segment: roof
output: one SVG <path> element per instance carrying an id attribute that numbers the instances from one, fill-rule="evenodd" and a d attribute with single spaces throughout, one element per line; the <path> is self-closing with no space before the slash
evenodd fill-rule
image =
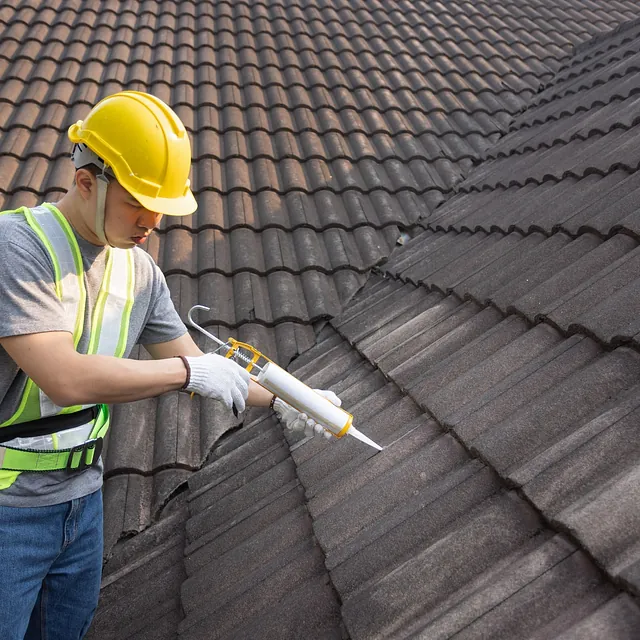
<path id="1" fill-rule="evenodd" d="M 123 87 L 149 89 L 176 107 L 194 139 L 194 187 L 200 203 L 198 215 L 162 230 L 149 250 L 162 266 L 182 315 L 196 302 L 212 305 L 211 327 L 254 343 L 286 365 L 296 354 L 293 371 L 311 384 L 337 390 L 365 432 L 389 446 L 374 458 L 357 443 L 286 442 L 273 419 L 255 411 L 247 417 L 244 428 L 215 441 L 234 424 L 212 403 L 191 402 L 177 394 L 117 408 L 108 449 L 105 496 L 108 563 L 93 637 L 385 637 L 427 632 L 433 637 L 523 637 L 535 627 L 538 637 L 597 637 L 600 629 L 629 638 L 640 623 L 634 600 L 634 450 L 621 435 L 631 431 L 637 370 L 632 293 L 634 236 L 630 198 L 624 217 L 597 207 L 595 196 L 611 192 L 621 201 L 633 193 L 633 107 L 618 108 L 634 95 L 635 32 L 629 27 L 573 53 L 573 45 L 638 14 L 635 2 L 566 2 L 516 4 L 358 3 L 312 7 L 234 3 L 141 3 L 137 15 L 116 3 L 98 13 L 89 2 L 51 9 L 3 6 L 3 147 L 3 207 L 52 198 L 69 182 L 63 131 L 100 96 Z M 397 242 L 407 243 L 385 262 Z M 131 540 L 117 539 L 149 527 Z"/>

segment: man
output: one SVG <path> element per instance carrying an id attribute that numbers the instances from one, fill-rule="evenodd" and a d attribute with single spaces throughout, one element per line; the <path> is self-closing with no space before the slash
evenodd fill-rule
<path id="1" fill-rule="evenodd" d="M 176 114 L 156 96 L 127 90 L 105 98 L 82 120 L 69 129 L 76 172 L 73 185 L 59 202 L 0 214 L 0 521 L 0 639 L 7 640 L 36 639 L 71 640 L 85 636 L 98 602 L 102 560 L 102 468 L 100 453 L 108 424 L 107 404 L 133 401 L 180 389 L 218 400 L 228 407 L 243 411 L 246 404 L 275 407 L 286 426 L 317 434 L 323 429 L 258 385 L 243 368 L 219 355 L 203 353 L 193 342 L 172 303 L 164 277 L 149 255 L 139 248 L 164 215 L 190 215 L 197 207 L 189 182 L 191 152 L 188 134 Z M 146 348 L 154 360 L 140 361 L 124 359 L 138 342 Z M 322 392 L 336 403 L 340 401 L 331 392 Z"/>

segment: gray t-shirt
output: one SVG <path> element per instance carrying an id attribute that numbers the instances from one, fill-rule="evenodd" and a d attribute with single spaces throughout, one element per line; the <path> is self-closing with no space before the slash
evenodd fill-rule
<path id="1" fill-rule="evenodd" d="M 55 294 L 53 265 L 47 251 L 21 214 L 8 213 L 0 216 L 0 338 L 10 336 L 61 330 L 73 333 L 74 319 L 64 316 L 62 304 Z M 135 275 L 135 291 L 125 358 L 136 344 L 152 344 L 166 342 L 184 335 L 187 330 L 174 307 L 164 276 L 151 257 L 138 247 L 131 249 L 134 253 Z M 21 473 L 12 485 L 0 491 L 0 506 L 37 506 L 57 504 L 92 493 L 102 486 L 102 465 L 71 475 L 63 471 L 51 472 Z M 106 261 L 106 249 L 91 244 L 76 234 L 76 238 L 83 257 L 87 298 L 84 332 L 78 346 L 79 353 L 86 353 L 90 334 L 90 312 L 93 308 L 102 282 Z M 0 424 L 10 418 L 17 410 L 26 382 L 26 376 L 0 345 Z"/>

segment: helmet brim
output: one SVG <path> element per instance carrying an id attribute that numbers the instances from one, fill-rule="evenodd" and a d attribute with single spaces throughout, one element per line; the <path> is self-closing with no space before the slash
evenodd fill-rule
<path id="1" fill-rule="evenodd" d="M 157 197 L 155 198 L 136 193 L 130 193 L 144 208 L 155 213 L 170 216 L 185 216 L 193 214 L 197 209 L 198 205 L 190 189 L 182 197 L 176 198 L 163 198 Z"/>

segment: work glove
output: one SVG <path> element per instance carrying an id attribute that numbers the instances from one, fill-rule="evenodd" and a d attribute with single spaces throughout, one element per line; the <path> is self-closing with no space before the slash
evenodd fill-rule
<path id="1" fill-rule="evenodd" d="M 193 392 L 203 396 L 221 401 L 229 409 L 235 409 L 239 412 L 244 411 L 249 385 L 250 373 L 232 360 L 213 353 L 209 353 L 202 356 L 186 357 L 189 367 L 189 378 L 187 384 L 184 388 L 186 392 Z"/>
<path id="2" fill-rule="evenodd" d="M 323 434 L 325 438 L 330 439 L 333 437 L 330 431 L 303 412 L 299 411 L 281 399 L 277 397 L 273 404 L 273 408 L 281 422 L 286 428 L 294 432 L 304 432 L 305 436 L 311 436 Z M 334 404 L 339 407 L 342 403 L 336 394 L 331 391 L 326 390 L 314 389 L 314 391 Z"/>

